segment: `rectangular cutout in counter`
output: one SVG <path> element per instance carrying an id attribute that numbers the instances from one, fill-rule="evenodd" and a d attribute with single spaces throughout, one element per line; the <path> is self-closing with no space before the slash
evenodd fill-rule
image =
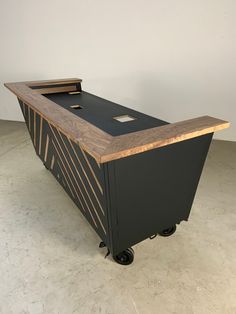
<path id="1" fill-rule="evenodd" d="M 127 122 L 135 120 L 136 118 L 133 117 L 128 115 L 124 115 L 120 116 L 114 117 L 112 118 L 116 120 L 119 122 Z"/>

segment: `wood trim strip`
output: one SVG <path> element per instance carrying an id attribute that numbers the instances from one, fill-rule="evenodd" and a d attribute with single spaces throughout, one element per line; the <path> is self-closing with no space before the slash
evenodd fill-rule
<path id="1" fill-rule="evenodd" d="M 81 193 L 82 196 L 83 194 L 74 175 L 73 171 L 70 166 L 70 165 L 67 160 L 62 148 L 54 132 L 52 127 L 49 125 L 51 130 L 53 133 L 54 139 L 55 139 L 66 162 L 74 179 L 75 183 L 76 182 L 79 189 Z M 104 226 L 90 197 L 89 193 L 86 188 L 83 182 L 81 177 L 79 175 L 81 183 L 82 183 L 91 203 L 97 218 L 105 234 L 106 234 L 106 231 Z M 68 175 L 68 173 L 65 166 L 61 156 L 60 156 L 55 144 L 53 140 L 53 142 L 54 148 L 56 149 L 57 153 L 60 158 L 63 165 L 67 173 Z M 73 160 L 63 140 L 64 147 L 66 148 L 68 155 L 72 161 L 73 161 Z M 90 208 L 86 201 L 87 208 L 92 218 L 94 219 L 92 214 L 90 210 Z M 77 171 L 76 167 L 73 162 L 73 165 L 76 170 Z M 74 187 L 74 189 L 76 192 L 77 196 L 78 196 L 77 192 Z M 72 182 L 70 178 L 71 184 Z M 82 204 L 81 200 L 80 203 Z M 70 179 L 69 175 L 68 176 Z M 96 225 L 95 221 L 94 222 Z"/>
<path id="2" fill-rule="evenodd" d="M 103 190 L 100 184 L 94 171 L 84 151 L 80 146 L 81 153 L 82 151 L 83 156 L 86 161 L 89 168 L 91 172 L 98 187 L 101 193 L 102 194 L 103 194 Z"/>
<path id="3" fill-rule="evenodd" d="M 106 232 L 105 228 L 103 224 L 92 200 L 89 193 L 77 168 L 65 143 L 59 132 L 59 134 L 60 136 L 64 146 L 71 161 L 81 182 L 86 193 L 88 198 L 89 198 L 91 204 L 102 228 L 105 234 L 106 234 Z M 103 214 L 104 214 L 104 211 L 102 207 L 101 206 L 100 202 L 97 200 L 100 206 L 100 208 Z M 73 148 L 73 152 L 75 156 L 77 159 L 78 161 L 78 157 L 74 149 Z M 90 185 L 91 190 L 94 192 L 93 188 Z M 89 209 L 89 207 L 86 201 L 87 208 L 88 207 Z M 68 138 L 68 140 L 70 143 L 71 144 L 70 140 Z M 81 194 L 83 194 L 82 191 Z M 80 165 L 81 167 L 81 164 Z"/>
<path id="4" fill-rule="evenodd" d="M 71 193 L 71 194 L 75 200 L 75 196 L 71 188 L 69 183 L 68 182 L 64 172 L 62 169 L 61 165 L 60 164 L 58 160 L 57 163 L 61 171 L 61 173 L 62 173 L 68 187 Z"/>
<path id="5" fill-rule="evenodd" d="M 78 183 L 76 179 L 69 163 L 67 160 L 63 150 L 54 132 L 53 128 L 49 125 L 51 130 L 53 134 L 54 139 L 55 139 L 66 162 L 74 179 L 74 180 L 79 188 L 79 186 Z M 93 208 L 99 222 L 105 234 L 106 234 L 106 232 L 102 222 L 92 201 L 88 192 L 80 176 L 81 181 L 88 196 Z M 70 157 L 71 161 L 72 159 L 68 150 L 63 140 L 64 147 L 66 148 L 68 155 Z M 57 154 L 59 154 L 58 152 L 54 142 L 53 143 L 55 148 L 57 152 Z M 63 165 L 67 173 L 68 175 L 68 173 L 63 162 Z M 76 190 L 74 187 L 74 190 L 76 191 L 77 197 L 78 195 Z M 62 161 L 61 156 L 59 155 L 62 163 Z M 73 161 L 73 164 L 76 170 L 76 168 Z M 86 207 L 89 209 L 89 206 Z M 72 182 L 70 178 L 71 184 Z M 69 178 L 69 175 L 68 176 Z"/>
<path id="6" fill-rule="evenodd" d="M 28 86 L 58 85 L 64 83 L 80 83 L 81 79 L 66 79 L 64 80 L 41 81 L 14 83 L 6 83 L 5 86 L 14 93 L 17 97 L 43 117 L 47 121 L 72 140 L 95 159 L 98 164 L 107 162 L 128 156 L 175 143 L 185 140 L 221 130 L 229 127 L 229 122 L 207 116 L 197 118 L 166 125 L 150 129 L 114 137 L 65 109 L 59 106 L 42 95 L 38 93 L 39 89 L 32 89 Z"/>
<path id="7" fill-rule="evenodd" d="M 30 134 L 31 132 L 31 111 L 30 113 L 31 110 L 29 106 L 28 107 L 28 126 Z"/>
<path id="8" fill-rule="evenodd" d="M 41 115 L 40 116 L 40 127 L 39 142 L 39 155 L 41 155 L 42 140 L 42 127 L 43 119 Z"/>
<path id="9" fill-rule="evenodd" d="M 77 189 L 76 191 L 73 184 L 73 187 L 76 192 L 77 198 L 79 201 L 82 208 L 85 213 L 87 211 L 85 210 L 83 202 L 82 202 L 80 197 L 77 192 Z M 69 177 L 71 184 L 72 182 L 68 173 L 64 164 L 64 162 L 63 165 L 63 166 L 67 173 L 68 179 Z M 77 187 L 78 187 L 81 194 L 83 196 L 81 192 L 80 188 L 78 184 L 78 182 L 76 182 Z M 60 159 L 62 163 L 63 161 L 62 160 L 60 155 Z M 70 185 L 69 185 L 67 180 L 67 184 L 70 188 Z M 97 227 L 96 221 L 95 223 L 95 219 L 94 221 L 94 222 Z M 54 147 L 55 149 L 55 143 L 53 143 Z M 64 177 L 66 180 L 66 177 L 64 173 Z M 91 217 L 93 220 L 92 214 Z M 73 197 L 75 198 L 74 195 Z"/>
<path id="10" fill-rule="evenodd" d="M 96 162 L 98 167 L 101 168 L 101 166 L 100 162 L 97 161 L 97 159 L 95 159 Z"/>
<path id="11" fill-rule="evenodd" d="M 49 141 L 49 137 L 47 133 L 46 140 L 45 149 L 44 158 L 44 162 L 48 161 L 47 160 L 48 149 Z"/>
<path id="12" fill-rule="evenodd" d="M 85 209 L 82 201 L 81 200 L 81 199 L 78 194 L 77 191 L 74 186 L 67 170 L 61 156 L 59 154 L 58 156 L 60 159 L 60 163 L 61 161 L 64 168 L 66 171 L 68 178 L 69 178 L 74 190 L 76 193 L 78 199 L 84 212 L 85 212 Z M 77 180 L 74 179 L 76 183 L 77 187 L 78 187 L 81 194 L 83 196 L 82 194 L 78 183 Z M 58 155 L 59 153 L 56 147 L 54 142 L 53 141 L 53 145 L 57 153 Z M 67 181 L 67 183 L 70 188 L 70 185 L 68 183 Z M 66 176 L 64 174 L 64 176 L 66 180 Z M 75 194 L 72 194 L 74 198 L 75 198 L 74 195 Z"/>
<path id="13" fill-rule="evenodd" d="M 105 234 L 106 234 L 106 231 L 104 226 L 98 213 L 94 204 L 86 187 L 86 185 L 85 185 L 81 176 L 77 169 L 77 168 L 74 163 L 73 159 L 70 154 L 66 146 L 65 146 L 72 161 L 73 161 L 73 165 L 76 171 L 76 172 L 80 179 L 80 183 L 81 182 L 86 193 L 92 206 L 98 220 Z M 102 207 L 101 209 L 103 214 L 104 214 L 104 211 Z M 87 203 L 86 201 L 86 203 L 89 210 L 89 207 Z M 73 150 L 74 154 L 76 153 Z"/>
<path id="14" fill-rule="evenodd" d="M 53 170 L 54 166 L 55 158 L 53 154 L 51 161 L 50 169 Z"/>
<path id="15" fill-rule="evenodd" d="M 99 206 L 101 211 L 102 211 L 103 215 L 105 215 L 104 210 L 102 207 L 100 202 L 98 198 L 88 177 L 86 171 L 85 171 L 81 161 L 80 160 L 77 153 L 76 153 L 72 143 L 71 144 L 71 140 L 69 138 L 69 142 L 72 149 L 80 166 L 85 177 L 86 178 L 91 190 L 92 190 L 94 196 Z"/>
<path id="16" fill-rule="evenodd" d="M 78 195 L 77 191 L 70 176 L 63 160 L 61 155 L 60 155 L 58 150 L 54 142 L 54 140 L 52 140 L 52 143 L 55 150 L 57 154 L 57 157 L 59 157 L 61 164 L 62 162 L 63 168 L 64 168 L 68 178 L 78 199 L 80 202 L 80 199 Z M 75 199 L 74 193 L 73 196 Z"/>
<path id="17" fill-rule="evenodd" d="M 34 145 L 36 149 L 36 113 L 34 110 Z"/>

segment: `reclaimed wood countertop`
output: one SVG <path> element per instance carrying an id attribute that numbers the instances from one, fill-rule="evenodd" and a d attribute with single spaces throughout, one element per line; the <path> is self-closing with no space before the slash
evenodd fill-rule
<path id="1" fill-rule="evenodd" d="M 59 93 L 64 92 L 76 92 L 82 80 L 75 78 L 70 79 L 42 81 L 35 81 L 8 83 L 3 84 L 22 101 L 28 105 L 45 119 L 78 144 L 89 154 L 95 158 L 98 163 L 102 163 L 136 154 L 196 137 L 228 128 L 230 124 L 229 122 L 208 116 L 203 116 L 179 122 L 173 123 L 116 136 L 115 137 L 62 107 L 45 97 L 43 94 Z"/>

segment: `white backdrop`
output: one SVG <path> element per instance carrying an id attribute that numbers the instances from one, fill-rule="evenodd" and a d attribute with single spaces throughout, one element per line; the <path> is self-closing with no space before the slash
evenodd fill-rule
<path id="1" fill-rule="evenodd" d="M 0 119 L 23 120 L 15 97 L 2 86 L 2 82 L 77 77 L 83 78 L 82 88 L 86 90 L 108 99 L 144 112 L 168 121 L 173 122 L 207 114 L 231 121 L 232 125 L 230 129 L 217 133 L 216 138 L 236 141 L 236 0 L 98 0 L 40 0 L 0 0 Z"/>

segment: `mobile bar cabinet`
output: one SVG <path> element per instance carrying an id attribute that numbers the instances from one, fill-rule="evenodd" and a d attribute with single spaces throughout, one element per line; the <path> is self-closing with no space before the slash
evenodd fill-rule
<path id="1" fill-rule="evenodd" d="M 177 224 L 188 219 L 196 190 L 211 141 L 214 132 L 229 127 L 228 122 L 207 116 L 200 117 L 175 123 L 170 123 L 114 103 L 89 93 L 82 90 L 80 79 L 64 79 L 60 80 L 8 83 L 4 85 L 17 96 L 29 132 L 37 155 L 79 208 L 82 213 L 101 239 L 100 246 L 106 246 L 116 262 L 123 265 L 132 263 L 134 256 L 132 246 L 145 239 L 154 237 L 158 234 L 162 236 L 169 236 L 175 232 Z"/>

